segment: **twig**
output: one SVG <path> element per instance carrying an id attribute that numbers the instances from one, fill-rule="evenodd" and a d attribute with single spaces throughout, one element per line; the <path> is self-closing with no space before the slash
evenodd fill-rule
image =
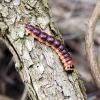
<path id="1" fill-rule="evenodd" d="M 88 60 L 90 64 L 91 74 L 92 75 L 94 79 L 96 84 L 97 84 L 97 85 L 100 90 L 100 70 L 98 65 L 99 65 L 97 61 L 96 60 L 94 49 L 93 47 L 94 43 L 93 41 L 94 33 L 97 21 L 99 20 L 100 16 L 100 0 L 98 0 L 95 7 L 92 15 L 89 21 L 88 26 L 88 31 L 86 35 L 85 34 L 85 39 L 86 45 L 85 43 L 86 47 L 86 51 Z"/>

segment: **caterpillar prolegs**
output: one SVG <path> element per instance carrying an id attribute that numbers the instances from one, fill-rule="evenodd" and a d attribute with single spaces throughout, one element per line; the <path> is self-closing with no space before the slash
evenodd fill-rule
<path id="1" fill-rule="evenodd" d="M 64 70 L 69 73 L 72 73 L 74 71 L 74 67 L 72 59 L 69 53 L 61 42 L 62 41 L 60 41 L 52 36 L 46 33 L 41 31 L 40 29 L 29 24 L 26 24 L 25 26 L 25 30 L 35 38 L 39 41 L 54 49 L 58 55 L 64 65 Z"/>

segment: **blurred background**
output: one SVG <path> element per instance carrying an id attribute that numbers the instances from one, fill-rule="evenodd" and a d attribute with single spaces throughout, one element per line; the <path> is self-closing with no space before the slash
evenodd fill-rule
<path id="1" fill-rule="evenodd" d="M 50 5 L 52 12 L 52 14 L 53 18 L 61 33 L 65 42 L 65 45 L 72 54 L 74 60 L 79 73 L 84 81 L 86 89 L 86 91 L 88 96 L 88 100 L 100 100 L 100 93 L 97 88 L 91 76 L 91 74 L 89 68 L 89 64 L 86 57 L 85 44 L 85 35 L 87 32 L 88 27 L 87 26 L 88 21 L 92 13 L 96 3 L 96 0 L 49 0 Z M 96 53 L 97 55 L 100 48 L 100 25 L 97 25 L 95 34 L 94 39 L 94 44 Z"/>

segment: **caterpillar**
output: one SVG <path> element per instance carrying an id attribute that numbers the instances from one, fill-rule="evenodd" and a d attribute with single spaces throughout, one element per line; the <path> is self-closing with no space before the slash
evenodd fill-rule
<path id="1" fill-rule="evenodd" d="M 54 49 L 58 55 L 62 62 L 64 66 L 64 70 L 68 73 L 72 73 L 74 71 L 74 67 L 72 59 L 69 53 L 61 42 L 61 41 L 46 33 L 41 31 L 40 29 L 29 24 L 26 24 L 25 27 L 25 31 L 32 35 L 34 38 L 41 42 Z"/>

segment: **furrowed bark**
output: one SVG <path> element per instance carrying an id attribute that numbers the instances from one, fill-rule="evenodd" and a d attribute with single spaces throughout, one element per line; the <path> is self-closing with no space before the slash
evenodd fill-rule
<path id="1" fill-rule="evenodd" d="M 15 58 L 17 68 L 26 86 L 30 100 L 86 100 L 87 98 L 85 93 L 85 89 L 83 83 L 79 78 L 76 72 L 75 72 L 71 75 L 67 75 L 63 68 L 63 65 L 59 59 L 58 55 L 56 54 L 54 50 L 47 46 L 41 43 L 36 40 L 31 36 L 26 34 L 24 30 L 24 25 L 27 23 L 38 26 L 39 28 L 48 33 L 53 35 L 58 38 L 61 39 L 61 35 L 60 35 L 51 18 L 50 11 L 48 5 L 48 1 L 46 0 L 3 0 L 0 4 L 0 17 L 1 23 L 0 21 L 1 30 L 0 35 L 4 37 L 10 44 L 12 46 L 13 50 L 17 56 L 16 60 Z"/>

